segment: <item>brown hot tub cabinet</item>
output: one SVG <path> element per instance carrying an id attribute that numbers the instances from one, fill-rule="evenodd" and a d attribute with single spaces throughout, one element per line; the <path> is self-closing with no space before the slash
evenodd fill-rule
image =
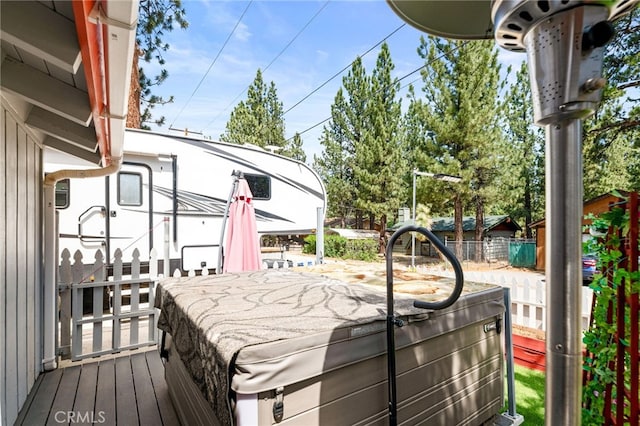
<path id="1" fill-rule="evenodd" d="M 155 306 L 161 309 L 159 327 L 166 333 L 162 350 L 165 357 L 165 375 L 172 398 L 183 424 L 194 425 L 236 424 L 243 425 L 387 425 L 388 419 L 385 289 L 381 286 L 348 283 L 321 275 L 288 271 L 265 270 L 253 273 L 167 279 L 160 283 Z M 500 331 L 504 310 L 502 287 L 480 284 L 466 285 L 462 296 L 450 307 L 440 311 L 427 311 L 412 307 L 413 299 L 436 300 L 453 286 L 453 280 L 441 278 L 425 284 L 431 294 L 395 295 L 395 312 L 405 325 L 395 329 L 398 424 L 459 425 L 492 424 L 504 404 L 504 353 Z"/>

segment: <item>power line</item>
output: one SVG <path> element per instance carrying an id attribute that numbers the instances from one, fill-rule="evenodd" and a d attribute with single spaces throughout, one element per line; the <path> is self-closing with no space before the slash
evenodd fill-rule
<path id="1" fill-rule="evenodd" d="M 237 21 L 234 27 L 227 37 L 225 41 L 219 50 L 217 54 L 211 63 L 209 67 L 192 93 L 169 127 L 171 128 L 175 122 L 180 116 L 186 107 L 190 102 L 196 93 L 199 89 L 206 77 L 214 65 L 217 61 L 222 52 L 226 46 L 242 20 L 246 13 L 249 8 L 253 2 L 253 0 L 250 0 L 246 7 Z"/>
<path id="2" fill-rule="evenodd" d="M 331 119 L 331 116 L 307 128 L 300 132 L 294 132 L 296 133 L 300 135 L 301 135 L 328 121 Z M 424 64 L 413 71 L 398 79 L 391 84 L 393 84 L 397 83 L 413 74 L 414 74 L 427 66 L 427 64 Z M 293 136 L 289 138 L 288 137 L 287 141 L 293 139 Z M 382 90 L 386 89 L 388 86 L 387 87 L 380 89 Z M 413 82 L 409 83 L 410 84 L 418 80 L 414 80 Z"/>
<path id="3" fill-rule="evenodd" d="M 306 23 L 275 57 L 271 61 L 264 69 L 264 72 L 285 52 L 298 37 L 302 34 L 311 23 L 324 9 L 328 5 L 330 0 L 327 0 Z M 244 94 L 248 89 L 251 86 L 249 85 L 238 94 L 221 112 L 208 123 L 203 127 L 203 129 L 207 128 L 219 118 L 230 106 L 234 105 L 238 98 Z"/>
<path id="4" fill-rule="evenodd" d="M 276 56 L 264 69 L 265 72 L 290 46 L 306 29 L 311 23 L 324 9 L 329 4 L 329 0 L 327 0 L 299 31 L 293 38 Z"/>
<path id="5" fill-rule="evenodd" d="M 431 63 L 426 63 L 414 70 L 408 73 L 391 83 L 391 85 L 395 84 L 399 82 L 421 70 Z M 330 120 L 332 116 L 330 116 L 315 124 L 307 128 L 300 132 L 295 132 L 294 135 L 296 134 L 301 135 Z M 442 58 L 447 54 L 454 52 L 460 48 L 468 43 L 468 41 L 464 41 L 449 52 L 442 53 L 441 55 L 434 59 L 434 61 L 438 60 Z M 416 79 L 401 88 L 406 87 L 420 79 Z M 386 90 L 389 86 L 384 87 L 379 90 Z M 294 136 L 293 136 L 289 138 L 286 140 L 288 141 L 292 140 Z"/>
<path id="6" fill-rule="evenodd" d="M 282 115 L 283 116 L 307 99 L 319 90 L 354 64 L 355 60 L 349 64 L 344 67 L 315 89 L 311 92 L 305 96 L 291 107 L 284 111 Z M 389 38 L 406 25 L 407 24 L 402 24 L 397 28 L 365 52 L 357 57 L 361 58 L 365 56 Z"/>

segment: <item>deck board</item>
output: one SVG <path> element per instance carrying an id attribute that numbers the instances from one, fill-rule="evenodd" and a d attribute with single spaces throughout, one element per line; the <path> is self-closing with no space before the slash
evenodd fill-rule
<path id="1" fill-rule="evenodd" d="M 138 425 L 136 400 L 135 391 L 131 367 L 131 362 L 130 357 L 123 357 L 115 359 L 116 397 L 116 421 L 119 426 Z"/>
<path id="2" fill-rule="evenodd" d="M 157 401 L 154 392 L 153 386 L 149 372 L 146 359 L 144 353 L 140 353 L 131 357 L 131 362 L 136 394 L 138 411 L 141 425 L 157 426 L 162 423 Z"/>
<path id="3" fill-rule="evenodd" d="M 55 370 L 41 375 L 36 382 L 32 390 L 33 396 L 30 394 L 25 405 L 31 409 L 19 416 L 16 423 L 28 425 L 41 425 L 46 423 L 62 374 L 62 370 Z M 37 398 L 38 394 L 41 397 Z"/>
<path id="4" fill-rule="evenodd" d="M 179 424 L 178 416 L 173 406 L 169 393 L 168 386 L 164 377 L 164 367 L 158 355 L 157 351 L 150 351 L 145 353 L 151 378 L 155 392 L 158 405 L 163 425 L 175 425 Z"/>
<path id="5" fill-rule="evenodd" d="M 57 413 L 67 413 L 73 411 L 73 405 L 75 398 L 80 374 L 81 366 L 78 365 L 63 369 L 63 371 L 58 386 L 48 419 L 46 425 L 53 425 L 60 424 L 59 418 L 63 415 Z"/>
<path id="6" fill-rule="evenodd" d="M 100 417 L 104 419 L 103 426 L 115 426 L 116 422 L 115 411 L 116 413 L 114 380 L 115 378 L 115 359 L 110 359 L 99 363 L 96 390 L 96 395 L 95 412 L 99 414 L 104 413 L 111 413 L 111 415 L 106 415 Z"/>
<path id="7" fill-rule="evenodd" d="M 84 364 L 81 368 L 76 397 L 73 407 L 73 412 L 84 413 L 90 413 L 94 412 L 96 398 L 96 388 L 98 369 L 98 363 Z M 93 420 L 98 420 L 97 418 Z"/>
<path id="8" fill-rule="evenodd" d="M 51 372 L 41 374 L 34 385 L 20 414 L 15 424 L 28 426 L 39 425 L 79 424 L 176 426 L 180 424 L 170 398 L 164 375 L 163 366 L 157 351 L 146 349 L 119 354 L 115 356 L 101 357 L 76 363 L 70 363 Z M 68 416 L 77 416 L 70 420 Z"/>

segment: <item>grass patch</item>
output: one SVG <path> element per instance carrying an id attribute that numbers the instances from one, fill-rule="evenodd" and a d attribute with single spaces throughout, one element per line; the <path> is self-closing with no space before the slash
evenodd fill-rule
<path id="1" fill-rule="evenodd" d="M 515 364 L 514 374 L 515 376 L 515 388 L 516 412 L 524 417 L 524 425 L 531 426 L 544 426 L 544 408 L 545 378 L 544 373 L 536 370 L 532 370 Z M 506 403 L 503 411 L 507 410 Z M 507 396 L 506 389 L 505 396 Z"/>

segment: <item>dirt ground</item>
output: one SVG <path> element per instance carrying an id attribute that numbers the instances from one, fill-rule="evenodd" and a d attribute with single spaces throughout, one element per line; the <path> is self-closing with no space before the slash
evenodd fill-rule
<path id="1" fill-rule="evenodd" d="M 512 267 L 506 261 L 496 262 L 484 262 L 480 263 L 465 261 L 461 263 L 463 271 L 504 271 L 527 272 L 536 272 L 531 269 Z M 386 259 L 381 255 L 378 260 L 371 262 L 367 262 L 349 259 L 324 258 L 324 263 L 331 265 L 347 265 L 355 267 L 373 268 L 380 269 L 378 268 L 386 269 Z M 414 264 L 418 270 L 438 271 L 439 270 L 452 270 L 451 265 L 447 262 L 436 258 L 423 256 L 415 256 Z M 393 268 L 403 267 L 407 269 L 411 268 L 411 255 L 393 254 Z M 306 255 L 299 253 L 293 253 L 286 257 L 294 260 L 294 266 L 297 258 L 306 265 L 309 261 L 315 261 L 315 255 Z"/>
<path id="2" fill-rule="evenodd" d="M 451 276 L 452 272 L 451 265 L 438 259 L 416 256 L 414 263 L 415 269 L 411 267 L 411 255 L 394 255 L 393 259 L 394 281 L 394 292 L 410 294 L 424 300 L 437 300 L 449 294 L 453 285 L 453 280 L 446 275 Z M 302 264 L 306 266 L 295 267 L 296 270 L 318 273 L 343 281 L 378 286 L 386 286 L 386 262 L 384 258 L 371 262 L 330 258 L 325 258 L 323 264 L 315 265 L 315 256 L 301 255 L 295 255 L 294 264 Z M 483 275 L 483 271 L 494 276 L 517 277 L 522 280 L 524 276 L 530 280 L 544 280 L 544 273 L 525 268 L 516 268 L 511 266 L 506 262 L 485 263 L 463 262 L 461 265 L 464 272 L 474 276 Z M 513 333 L 518 335 L 541 340 L 546 339 L 543 331 L 513 324 Z M 481 290 L 483 286 L 494 285 L 480 282 L 473 282 L 465 280 L 465 293 Z"/>

